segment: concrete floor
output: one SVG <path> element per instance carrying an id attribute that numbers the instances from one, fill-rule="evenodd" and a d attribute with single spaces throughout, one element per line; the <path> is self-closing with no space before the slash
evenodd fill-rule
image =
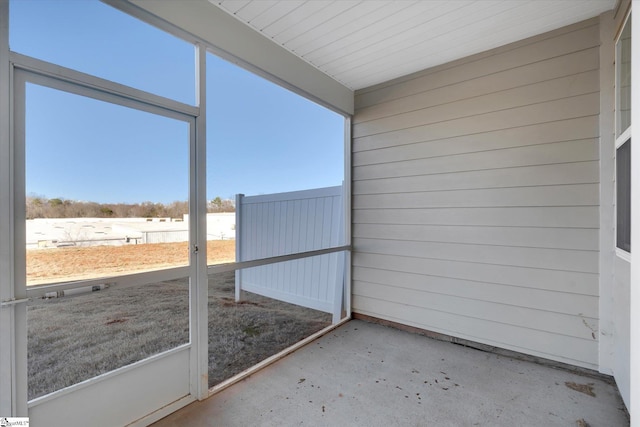
<path id="1" fill-rule="evenodd" d="M 204 401 L 192 404 L 156 423 L 154 427 L 185 426 L 544 426 L 628 426 L 629 421 L 616 387 L 603 380 L 488 353 L 361 321 L 351 321 L 298 351 L 235 385 Z M 583 392 L 570 388 L 571 382 Z M 587 394 L 590 387 L 595 397 Z"/>

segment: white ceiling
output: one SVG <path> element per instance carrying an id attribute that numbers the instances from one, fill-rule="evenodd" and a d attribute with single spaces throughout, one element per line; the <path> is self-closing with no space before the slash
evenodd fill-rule
<path id="1" fill-rule="evenodd" d="M 208 1 L 351 89 L 360 89 L 538 34 L 587 19 L 614 8 L 617 0 L 428 0 L 416 1 L 400 0 L 392 1 L 370 0 L 210 0 Z"/>

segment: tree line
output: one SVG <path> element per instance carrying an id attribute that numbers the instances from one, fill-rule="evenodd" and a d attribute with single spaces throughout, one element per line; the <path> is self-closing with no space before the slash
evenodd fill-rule
<path id="1" fill-rule="evenodd" d="M 78 218 L 82 217 L 109 218 L 126 218 L 137 217 L 150 218 L 159 217 L 182 218 L 189 210 L 187 201 L 175 201 L 167 204 L 150 202 L 134 203 L 102 203 L 72 200 L 60 198 L 49 198 L 37 196 L 26 196 L 26 219 L 47 218 Z M 218 197 L 208 202 L 207 211 L 212 213 L 221 212 L 235 212 L 235 204 L 233 200 Z"/>

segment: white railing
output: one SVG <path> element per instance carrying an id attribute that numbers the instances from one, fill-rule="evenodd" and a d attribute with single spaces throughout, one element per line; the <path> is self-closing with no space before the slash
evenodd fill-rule
<path id="1" fill-rule="evenodd" d="M 163 281 L 181 279 L 189 277 L 189 267 L 178 267 L 162 269 L 146 272 L 141 272 L 125 274 L 114 276 L 91 279 L 84 279 L 52 284 L 33 285 L 27 286 L 26 291 L 27 298 L 42 298 L 54 293 L 58 294 L 67 293 L 68 295 L 75 294 L 77 290 L 89 288 L 88 292 L 115 287 L 122 289 L 129 287 L 153 283 L 158 283 Z"/>

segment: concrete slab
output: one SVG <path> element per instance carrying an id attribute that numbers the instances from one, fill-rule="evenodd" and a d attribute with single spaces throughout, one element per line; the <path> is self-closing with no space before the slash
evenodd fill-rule
<path id="1" fill-rule="evenodd" d="M 602 378 L 580 375 L 436 340 L 363 321 L 351 321 L 273 365 L 204 401 L 192 404 L 156 423 L 154 427 L 185 426 L 426 426 L 628 426 L 629 420 L 616 387 Z"/>

